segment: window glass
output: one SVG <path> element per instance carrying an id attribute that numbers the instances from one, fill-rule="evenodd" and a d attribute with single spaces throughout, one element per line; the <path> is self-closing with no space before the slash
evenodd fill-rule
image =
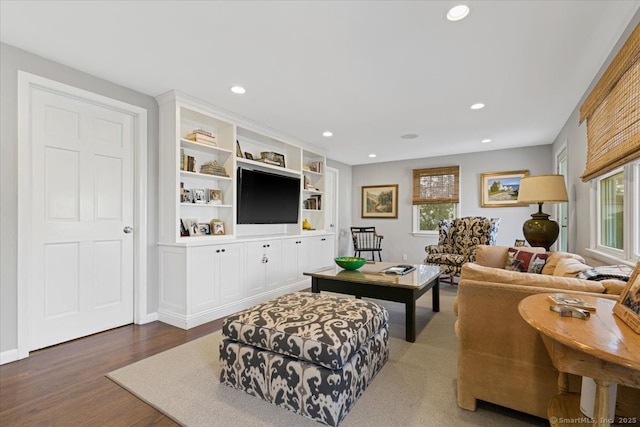
<path id="1" fill-rule="evenodd" d="M 456 203 L 438 203 L 434 204 L 426 204 L 418 205 L 419 226 L 418 231 L 438 231 L 438 222 L 444 219 L 451 219 L 455 218 L 456 207 Z"/>
<path id="2" fill-rule="evenodd" d="M 621 171 L 606 178 L 601 179 L 599 184 L 600 204 L 600 245 L 621 250 L 624 248 L 624 173 Z"/>

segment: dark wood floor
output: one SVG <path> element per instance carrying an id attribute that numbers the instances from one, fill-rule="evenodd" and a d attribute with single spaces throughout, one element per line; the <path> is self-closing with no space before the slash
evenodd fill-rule
<path id="1" fill-rule="evenodd" d="M 28 358 L 0 366 L 0 427 L 16 426 L 177 426 L 173 421 L 105 377 L 106 373 L 221 329 L 222 319 L 186 331 L 160 322 L 143 325 L 129 325 L 31 353 Z"/>

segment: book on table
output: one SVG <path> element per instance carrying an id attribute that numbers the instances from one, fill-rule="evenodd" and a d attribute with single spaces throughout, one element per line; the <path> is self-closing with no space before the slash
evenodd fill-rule
<path id="1" fill-rule="evenodd" d="M 549 295 L 550 301 L 557 305 L 569 306 L 578 308 L 590 311 L 596 311 L 596 307 L 588 302 L 582 299 L 573 296 L 563 295 Z"/>
<path id="2" fill-rule="evenodd" d="M 415 270 L 415 266 L 411 265 L 396 265 L 394 266 L 388 267 L 380 271 L 381 273 L 390 274 L 400 275 L 404 275 L 411 272 Z"/>

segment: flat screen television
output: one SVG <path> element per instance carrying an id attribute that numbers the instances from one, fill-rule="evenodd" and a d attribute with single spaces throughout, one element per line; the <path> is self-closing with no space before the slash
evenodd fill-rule
<path id="1" fill-rule="evenodd" d="M 293 224 L 298 222 L 300 203 L 300 178 L 289 177 L 255 170 L 237 168 L 237 220 L 238 224 Z"/>

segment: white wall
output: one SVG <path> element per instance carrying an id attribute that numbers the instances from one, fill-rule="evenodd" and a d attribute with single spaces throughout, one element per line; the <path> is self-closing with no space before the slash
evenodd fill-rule
<path id="1" fill-rule="evenodd" d="M 530 214 L 537 211 L 537 206 L 517 207 L 485 208 L 481 207 L 480 183 L 480 174 L 488 172 L 511 171 L 528 169 L 531 175 L 551 173 L 552 163 L 551 144 L 541 146 L 481 152 L 475 153 L 354 166 L 352 188 L 352 222 L 354 226 L 375 226 L 378 233 L 383 235 L 383 261 L 401 261 L 403 253 L 407 255 L 409 263 L 421 263 L 425 256 L 424 246 L 437 243 L 437 237 L 412 236 L 412 170 L 422 168 L 460 165 L 460 199 L 462 216 L 481 216 L 502 218 L 497 238 L 497 245 L 513 245 L 515 239 L 523 239 L 522 230 L 522 223 L 530 218 Z M 398 219 L 361 219 L 361 186 L 399 184 Z M 545 206 L 544 212 L 551 213 L 553 209 Z"/>
<path id="2" fill-rule="evenodd" d="M 0 353 L 17 348 L 17 263 L 16 257 L 18 233 L 16 228 L 18 195 L 17 188 L 17 72 L 21 70 L 141 107 L 148 110 L 147 132 L 148 136 L 148 221 L 147 225 L 148 247 L 148 266 L 140 266 L 147 269 L 148 281 L 148 313 L 157 311 L 158 298 L 157 275 L 158 270 L 157 241 L 158 222 L 157 218 L 158 158 L 158 107 L 154 98 L 137 92 L 5 44 L 0 44 L 0 231 Z"/>
<path id="3" fill-rule="evenodd" d="M 584 183 L 580 178 L 585 169 L 587 152 L 587 127 L 586 122 L 579 124 L 579 109 L 582 104 L 636 26 L 640 24 L 640 10 L 634 16 L 617 43 L 590 85 L 553 143 L 553 153 L 557 152 L 566 141 L 567 147 L 567 189 L 569 194 L 568 231 L 568 250 L 579 254 L 586 258 L 590 257 L 585 250 L 590 244 L 590 231 L 591 213 L 589 195 L 589 183 Z M 597 261 L 611 262 L 604 259 Z"/>

